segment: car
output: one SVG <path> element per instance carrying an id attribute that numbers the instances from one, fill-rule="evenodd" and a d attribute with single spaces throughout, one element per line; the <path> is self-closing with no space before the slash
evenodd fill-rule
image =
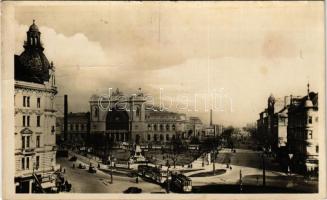
<path id="1" fill-rule="evenodd" d="M 142 189 L 137 187 L 129 187 L 128 189 L 123 192 L 125 193 L 142 193 Z"/>
<path id="2" fill-rule="evenodd" d="M 96 173 L 96 168 L 94 166 L 90 166 L 88 170 L 89 173 Z"/>
<path id="3" fill-rule="evenodd" d="M 76 161 L 77 159 L 77 157 L 76 156 L 72 156 L 69 160 L 70 161 Z"/>
<path id="4" fill-rule="evenodd" d="M 78 167 L 78 168 L 82 169 L 86 169 L 86 166 L 80 163 Z"/>

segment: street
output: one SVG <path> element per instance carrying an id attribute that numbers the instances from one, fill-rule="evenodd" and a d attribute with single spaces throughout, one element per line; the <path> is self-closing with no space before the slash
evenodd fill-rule
<path id="1" fill-rule="evenodd" d="M 72 185 L 72 190 L 69 192 L 78 193 L 121 193 L 130 187 L 137 187 L 142 189 L 142 192 L 149 193 L 153 192 L 158 193 L 165 192 L 165 190 L 158 185 L 143 181 L 140 177 L 138 185 L 135 181 L 135 178 L 133 178 L 122 176 L 113 176 L 113 184 L 110 184 L 110 175 L 103 172 L 99 170 L 95 173 L 90 173 L 85 169 L 80 169 L 76 166 L 81 162 L 77 161 L 75 165 L 76 167 L 72 168 L 73 163 L 66 158 L 58 158 L 57 161 L 65 170 L 65 177 Z"/>

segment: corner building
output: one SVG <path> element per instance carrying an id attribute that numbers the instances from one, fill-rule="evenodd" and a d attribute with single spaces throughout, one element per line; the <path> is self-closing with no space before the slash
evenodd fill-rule
<path id="1" fill-rule="evenodd" d="M 29 193 L 49 190 L 55 186 L 54 173 L 59 167 L 56 164 L 56 136 L 55 132 L 56 118 L 56 110 L 54 106 L 54 98 L 57 93 L 57 89 L 55 85 L 54 66 L 52 62 L 51 64 L 43 53 L 44 49 L 40 39 L 42 35 L 34 21 L 27 32 L 27 39 L 24 43 L 24 49 L 23 53 L 14 57 L 15 71 L 15 93 L 14 97 L 15 117 L 15 131 L 14 135 L 15 139 L 15 183 L 16 193 Z"/>

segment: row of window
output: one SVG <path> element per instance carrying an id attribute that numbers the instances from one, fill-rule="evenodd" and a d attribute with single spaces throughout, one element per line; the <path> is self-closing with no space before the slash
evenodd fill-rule
<path id="1" fill-rule="evenodd" d="M 23 149 L 27 149 L 30 148 L 31 136 L 22 136 L 22 147 Z M 36 148 L 39 148 L 40 146 L 40 144 L 41 136 L 37 135 L 39 136 L 36 136 Z"/>
<path id="2" fill-rule="evenodd" d="M 30 127 L 30 116 L 28 115 L 23 115 L 22 118 L 23 116 L 22 121 L 23 127 Z M 37 115 L 36 120 L 36 127 L 40 127 L 41 125 L 41 116 Z"/>
<path id="3" fill-rule="evenodd" d="M 23 96 L 23 107 L 30 107 L 30 96 Z M 39 108 L 40 108 L 41 102 L 41 98 L 39 97 L 37 97 L 37 103 L 36 107 Z"/>
<path id="4" fill-rule="evenodd" d="M 164 131 L 164 130 L 168 131 L 170 130 L 170 126 L 168 123 L 165 127 L 163 124 L 160 124 L 158 128 L 157 124 L 148 124 L 148 130 L 160 131 Z M 177 128 L 176 127 L 174 123 L 171 127 L 171 128 L 173 131 Z"/>
<path id="5" fill-rule="evenodd" d="M 82 131 L 87 130 L 87 125 L 85 124 L 68 124 L 67 128 L 69 132 L 70 130 L 75 131 L 73 130 L 77 131 L 81 130 Z"/>
<path id="6" fill-rule="evenodd" d="M 23 157 L 21 160 L 21 169 L 24 170 L 29 170 L 30 168 L 30 163 L 31 157 Z M 35 168 L 33 168 L 37 170 L 39 168 L 40 164 L 40 156 L 36 156 L 35 164 Z"/>
<path id="7" fill-rule="evenodd" d="M 23 127 L 30 127 L 30 116 L 28 115 L 23 115 L 22 117 L 22 121 Z M 36 127 L 41 127 L 41 116 L 37 115 L 36 120 Z M 51 133 L 55 133 L 55 126 L 52 126 L 51 129 Z"/>

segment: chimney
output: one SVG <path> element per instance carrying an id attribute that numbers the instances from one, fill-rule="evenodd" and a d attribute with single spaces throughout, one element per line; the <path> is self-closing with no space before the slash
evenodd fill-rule
<path id="1" fill-rule="evenodd" d="M 212 126 L 212 108 L 210 111 L 210 126 Z"/>
<path id="2" fill-rule="evenodd" d="M 66 143 L 67 139 L 67 134 L 68 118 L 68 95 L 64 95 L 64 140 Z"/>

